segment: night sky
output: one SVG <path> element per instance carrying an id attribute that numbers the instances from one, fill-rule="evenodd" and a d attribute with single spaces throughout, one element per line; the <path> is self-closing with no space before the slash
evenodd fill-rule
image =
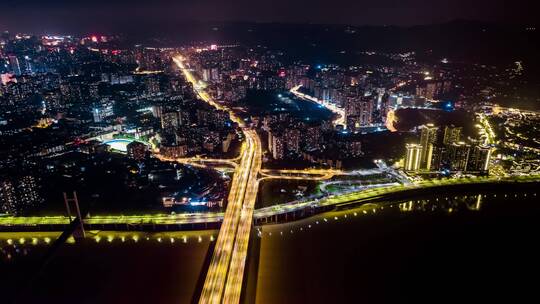
<path id="1" fill-rule="evenodd" d="M 132 31 L 175 27 L 187 22 L 200 21 L 244 21 L 267 22 L 342 24 L 363 25 L 409 25 L 441 23 L 456 19 L 462 19 L 516 23 L 536 23 L 534 0 L 371 0 L 334 0 L 328 1 L 306 0 L 178 0 L 93 0 L 86 1 L 72 0 L 0 0 L 0 30 L 46 32 Z"/>

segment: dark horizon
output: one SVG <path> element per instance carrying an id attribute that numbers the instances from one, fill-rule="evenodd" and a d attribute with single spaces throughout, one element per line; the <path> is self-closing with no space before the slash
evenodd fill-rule
<path id="1" fill-rule="evenodd" d="M 533 25 L 537 23 L 532 4 L 525 0 L 516 0 L 509 4 L 507 0 L 449 1 L 408 0 L 404 1 L 382 0 L 375 3 L 364 1 L 349 2 L 345 0 L 327 1 L 308 1 L 302 0 L 291 3 L 281 0 L 259 3 L 241 0 L 224 2 L 205 0 L 196 2 L 186 1 L 157 0 L 150 3 L 138 0 L 130 1 L 123 0 L 113 1 L 96 0 L 89 3 L 75 3 L 63 0 L 42 1 L 28 0 L 23 2 L 8 0 L 0 14 L 0 30 L 14 32 L 47 33 L 71 33 L 78 34 L 95 32 L 114 33 L 132 33 L 155 34 L 162 31 L 171 32 L 176 28 L 187 24 L 238 23 L 318 24 L 325 25 L 377 26 L 391 26 L 408 27 L 422 25 L 442 24 L 456 20 L 470 20 L 489 23 L 523 25 Z"/>
<path id="2" fill-rule="evenodd" d="M 467 19 L 457 18 L 442 22 L 411 24 L 412 25 L 387 24 L 359 24 L 337 23 L 322 23 L 308 22 L 304 23 L 294 22 L 261 22 L 245 20 L 229 21 L 206 21 L 188 20 L 180 22 L 174 26 L 198 26 L 211 27 L 223 25 L 236 25 L 273 26 L 282 26 L 287 27 L 302 26 L 306 27 L 310 26 L 317 27 L 349 27 L 358 29 L 373 28 L 392 28 L 405 30 L 426 27 L 432 27 L 450 25 L 468 25 L 483 26 L 506 27 L 517 29 L 537 26 L 536 24 L 528 23 L 493 21 L 486 21 L 475 19 Z M 92 30 L 78 30 L 76 31 L 67 29 L 62 31 L 53 29 L 49 30 L 45 29 L 39 30 L 19 30 L 9 27 L 2 27 L 0 24 L 0 32 L 9 32 L 10 34 L 51 35 L 89 35 L 93 34 L 116 35 L 121 35 L 126 34 L 131 35 L 138 34 L 144 37 L 153 36 L 157 34 L 151 31 L 142 33 L 137 29 L 130 30 L 125 28 L 118 27 L 118 29 L 111 28 L 109 29 L 96 27 Z M 170 36 L 174 30 L 164 32 L 162 28 L 170 28 L 171 26 L 166 24 L 159 28 L 163 36 Z"/>

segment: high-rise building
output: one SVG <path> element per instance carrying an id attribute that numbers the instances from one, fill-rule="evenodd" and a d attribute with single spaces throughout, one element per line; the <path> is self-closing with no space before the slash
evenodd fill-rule
<path id="1" fill-rule="evenodd" d="M 421 127 L 421 133 L 420 144 L 422 148 L 420 162 L 420 167 L 423 169 L 429 170 L 431 165 L 432 156 L 433 150 L 433 146 L 437 140 L 437 136 L 438 128 L 432 124 L 428 124 Z"/>
<path id="2" fill-rule="evenodd" d="M 353 130 L 363 126 L 367 126 L 372 123 L 373 107 L 373 102 L 370 97 L 360 96 L 356 96 L 354 97 L 348 97 L 345 104 L 345 118 L 348 128 Z"/>
<path id="3" fill-rule="evenodd" d="M 406 158 L 404 167 L 406 171 L 428 171 L 432 172 L 441 170 L 455 172 L 486 173 L 488 170 L 491 151 L 489 146 L 480 145 L 475 140 L 471 140 L 467 143 L 460 141 L 462 129 L 461 127 L 449 126 L 445 127 L 443 141 L 443 145 L 438 144 L 437 137 L 438 129 L 432 124 L 421 126 L 421 135 L 420 144 L 408 144 Z M 416 162 L 416 153 L 420 153 L 420 159 L 418 165 Z"/>
<path id="4" fill-rule="evenodd" d="M 152 113 L 153 117 L 161 119 L 163 110 L 163 107 L 160 105 L 153 105 L 152 108 Z"/>
<path id="5" fill-rule="evenodd" d="M 283 159 L 285 155 L 285 139 L 283 135 L 283 134 L 275 132 L 269 132 L 269 150 L 271 151 L 273 159 Z"/>
<path id="6" fill-rule="evenodd" d="M 173 158 L 179 158 L 187 156 L 188 152 L 188 146 L 185 144 L 181 144 L 179 145 L 162 145 L 160 148 L 160 152 L 163 156 Z"/>
<path id="7" fill-rule="evenodd" d="M 300 152 L 300 131 L 296 129 L 288 129 L 286 132 L 286 147 L 288 152 L 291 152 L 295 154 L 299 154 Z"/>
<path id="8" fill-rule="evenodd" d="M 207 82 L 211 79 L 212 73 L 211 74 L 211 69 L 207 68 L 203 68 L 202 73 L 202 77 L 203 81 Z"/>
<path id="9" fill-rule="evenodd" d="M 26 74 L 33 74 L 34 72 L 34 68 L 32 60 L 29 56 L 25 56 L 24 59 L 24 69 Z"/>
<path id="10" fill-rule="evenodd" d="M 361 151 L 362 145 L 361 140 L 355 139 L 348 142 L 347 145 L 348 154 L 353 157 L 357 157 L 362 155 L 362 149 Z"/>
<path id="11" fill-rule="evenodd" d="M 466 171 L 473 172 L 487 172 L 489 168 L 489 164 L 491 153 L 491 149 L 489 146 L 485 146 L 477 145 L 472 150 L 469 155 L 467 163 Z"/>
<path id="12" fill-rule="evenodd" d="M 36 178 L 30 175 L 26 175 L 18 179 L 17 188 L 17 195 L 18 205 L 22 206 L 23 208 L 40 204 L 42 202 L 42 198 L 39 194 L 39 187 Z"/>
<path id="13" fill-rule="evenodd" d="M 95 106 L 92 112 L 94 122 L 98 123 L 101 122 L 105 119 L 114 115 L 113 102 L 104 102 L 106 103 L 99 104 Z"/>
<path id="14" fill-rule="evenodd" d="M 426 90 L 425 97 L 430 100 L 431 100 L 435 99 L 438 94 L 439 88 L 439 87 L 438 83 L 428 83 L 426 86 Z"/>
<path id="15" fill-rule="evenodd" d="M 97 83 L 90 83 L 88 86 L 88 91 L 89 97 L 93 100 L 98 100 L 99 98 L 99 82 L 95 82 Z"/>
<path id="16" fill-rule="evenodd" d="M 322 132 L 320 127 L 318 126 L 312 126 L 307 129 L 307 130 L 305 138 L 305 147 L 309 150 L 315 150 L 319 149 L 321 141 L 321 134 Z"/>
<path id="17" fill-rule="evenodd" d="M 197 124 L 200 125 L 208 125 L 212 116 L 212 111 L 210 110 L 202 109 L 198 109 L 196 110 Z"/>
<path id="18" fill-rule="evenodd" d="M 459 142 L 461 137 L 462 128 L 460 127 L 456 127 L 452 125 L 453 126 L 446 126 L 445 128 L 443 140 L 443 144 L 448 145 L 453 144 L 451 143 Z"/>
<path id="19" fill-rule="evenodd" d="M 6 42 L 10 40 L 10 35 L 9 31 L 4 31 L 0 36 L 0 40 L 4 40 Z"/>
<path id="20" fill-rule="evenodd" d="M 161 118 L 161 128 L 167 132 L 171 132 L 171 133 L 178 128 L 179 124 L 179 118 L 178 112 L 169 112 L 165 113 L 162 113 Z"/>
<path id="21" fill-rule="evenodd" d="M 467 171 L 467 164 L 469 156 L 470 150 L 470 145 L 463 142 L 458 142 L 452 144 L 448 146 L 447 155 L 447 159 L 449 164 L 452 171 Z"/>
<path id="22" fill-rule="evenodd" d="M 407 144 L 406 146 L 405 167 L 404 165 L 405 171 L 418 171 L 420 168 L 420 163 L 422 152 L 422 146 L 418 144 Z"/>
<path id="23" fill-rule="evenodd" d="M 17 199 L 15 189 L 11 181 L 7 179 L 0 181 L 0 212 L 12 214 L 16 213 L 16 209 Z"/>
<path id="24" fill-rule="evenodd" d="M 146 93 L 152 95 L 157 94 L 161 92 L 160 84 L 159 79 L 158 79 L 154 77 L 149 77 L 145 79 Z"/>
<path id="25" fill-rule="evenodd" d="M 212 68 L 211 71 L 211 80 L 216 82 L 219 81 L 219 69 L 217 68 Z"/>
<path id="26" fill-rule="evenodd" d="M 431 158 L 431 162 L 429 166 L 429 171 L 440 171 L 442 167 L 443 163 L 443 157 L 445 154 L 445 149 L 446 148 L 442 147 L 433 146 L 432 154 Z"/>
<path id="27" fill-rule="evenodd" d="M 19 76 L 23 73 L 22 72 L 18 57 L 16 56 L 12 55 L 8 57 L 9 61 L 10 68 L 12 73 L 17 76 Z"/>

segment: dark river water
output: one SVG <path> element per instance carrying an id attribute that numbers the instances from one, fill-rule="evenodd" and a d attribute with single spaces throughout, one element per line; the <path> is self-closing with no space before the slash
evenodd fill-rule
<path id="1" fill-rule="evenodd" d="M 319 122 L 323 120 L 331 120 L 333 115 L 331 111 L 313 102 L 300 99 L 285 91 L 280 93 L 271 91 L 260 91 L 252 90 L 247 93 L 246 98 L 241 103 L 247 105 L 254 114 L 259 115 L 262 113 L 274 114 L 287 113 L 294 117 L 307 123 L 310 122 Z"/>
<path id="2" fill-rule="evenodd" d="M 536 296 L 536 277 L 540 270 L 538 241 L 540 207 L 534 186 L 516 191 L 499 189 L 495 192 L 448 194 L 431 194 L 400 201 L 390 201 L 326 213 L 296 222 L 259 227 L 255 231 L 248 263 L 248 271 L 244 303 L 383 303 L 498 302 L 523 303 Z M 199 288 L 210 248 L 218 231 L 162 233 L 124 232 L 104 232 L 89 232 L 89 237 L 83 241 L 68 240 L 45 263 L 43 258 L 59 233 L 0 233 L 0 292 L 4 303 L 69 303 L 190 303 Z"/>
<path id="3" fill-rule="evenodd" d="M 60 247 L 51 259 L 43 266 L 43 255 L 50 246 L 46 246 L 44 234 L 0 234 L 0 243 L 4 247 L 13 247 L 6 244 L 10 238 L 18 247 L 19 253 L 7 248 L 12 254 L 9 260 L 5 255 L 0 263 L 2 271 L 0 291 L 5 299 L 15 300 L 15 303 L 189 303 L 193 297 L 211 241 L 217 236 L 217 231 L 159 233 L 153 234 L 137 232 L 102 232 L 94 234 L 90 231 L 88 239 L 74 243 L 70 241 Z M 32 245 L 32 238 L 37 238 L 38 245 Z M 47 234 L 49 238 L 54 239 L 55 235 Z M 26 242 L 20 245 L 22 238 Z"/>
<path id="4" fill-rule="evenodd" d="M 471 193 L 451 196 L 434 194 L 405 201 L 328 213 L 294 223 L 266 226 L 260 229 L 259 256 L 251 260 L 249 302 L 264 303 L 435 303 L 446 302 L 459 303 L 503 301 L 514 303 L 523 303 L 536 296 L 536 276 L 540 270 L 538 241 L 540 207 L 534 188 L 523 192 Z M 253 275 L 254 263 L 258 268 L 258 275 Z"/>

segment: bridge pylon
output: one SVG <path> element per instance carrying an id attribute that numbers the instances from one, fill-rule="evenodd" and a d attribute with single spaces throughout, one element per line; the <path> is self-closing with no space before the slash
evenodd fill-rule
<path id="1" fill-rule="evenodd" d="M 66 192 L 63 193 L 64 201 L 67 213 L 70 222 L 71 224 L 74 220 L 78 220 L 78 224 L 76 229 L 74 230 L 73 235 L 74 238 L 84 238 L 85 236 L 85 232 L 83 223 L 83 219 L 81 215 L 78 199 L 76 191 L 72 191 L 72 197 L 68 199 Z M 73 204 L 75 208 L 76 217 L 72 217 L 71 211 L 70 204 Z"/>

